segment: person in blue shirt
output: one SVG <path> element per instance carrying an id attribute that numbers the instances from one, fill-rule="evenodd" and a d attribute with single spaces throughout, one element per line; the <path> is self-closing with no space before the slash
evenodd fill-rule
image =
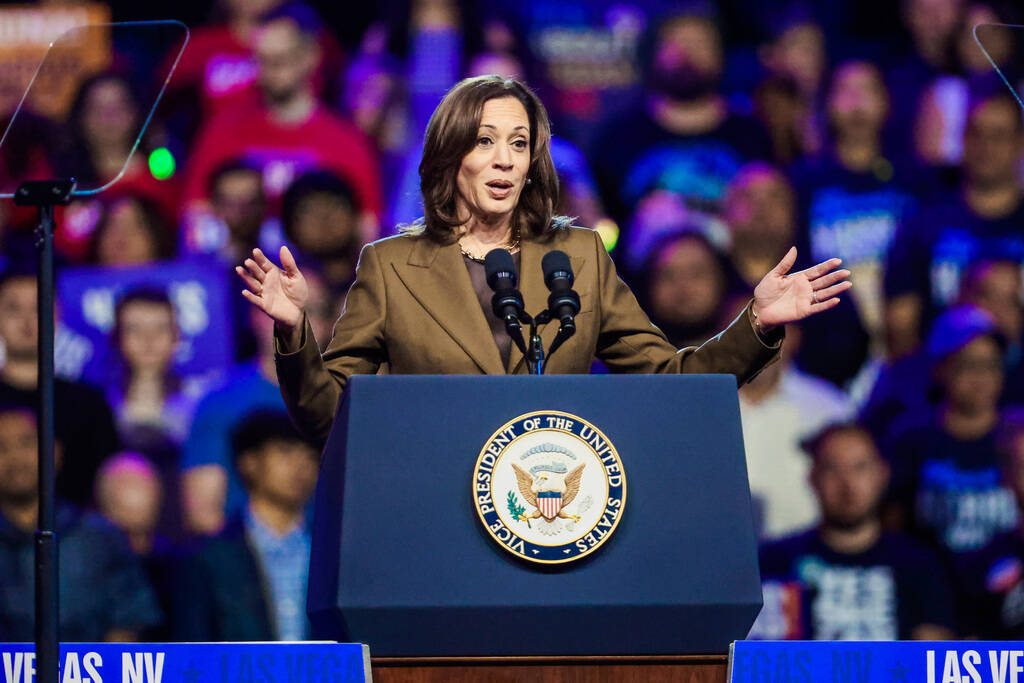
<path id="1" fill-rule="evenodd" d="M 305 607 L 311 540 L 310 526 L 305 511 L 316 484 L 320 453 L 311 444 L 300 438 L 284 410 L 250 412 L 233 432 L 231 440 L 236 466 L 248 494 L 248 504 L 230 519 L 222 532 L 206 541 L 184 568 L 178 590 L 186 598 L 174 620 L 176 638 L 189 641 L 221 641 L 304 640 L 310 635 Z"/>

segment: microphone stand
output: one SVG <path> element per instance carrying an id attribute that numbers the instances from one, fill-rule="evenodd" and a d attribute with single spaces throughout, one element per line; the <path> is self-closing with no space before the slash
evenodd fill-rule
<path id="1" fill-rule="evenodd" d="M 39 409 L 37 428 L 38 438 L 38 518 L 35 536 L 35 643 L 37 682 L 42 683 L 58 683 L 59 653 L 58 552 L 55 522 L 54 403 L 54 255 L 53 250 L 54 206 L 68 204 L 76 187 L 75 179 L 62 180 L 28 181 L 19 186 L 13 201 L 20 206 L 34 206 L 38 208 L 39 222 L 36 232 L 38 255 L 38 375 Z"/>
<path id="2" fill-rule="evenodd" d="M 538 326 L 549 323 L 552 319 L 549 309 L 545 310 L 536 316 L 532 317 L 524 313 L 522 320 L 530 325 L 529 333 L 530 341 L 528 347 L 524 352 L 529 374 L 536 375 L 543 374 L 546 360 L 567 340 L 575 334 L 575 326 L 568 325 L 560 323 L 558 332 L 546 356 L 544 351 L 542 341 L 537 330 Z"/>

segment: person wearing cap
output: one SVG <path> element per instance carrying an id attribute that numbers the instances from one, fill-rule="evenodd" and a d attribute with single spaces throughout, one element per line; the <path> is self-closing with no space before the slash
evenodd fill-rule
<path id="1" fill-rule="evenodd" d="M 1002 486 L 994 435 L 1001 419 L 999 401 L 1004 379 L 1003 355 L 1006 342 L 993 318 L 980 308 L 964 304 L 947 310 L 934 323 L 925 347 L 937 400 L 936 407 L 920 423 L 896 428 L 884 451 L 893 470 L 891 518 L 953 556 L 984 548 L 997 533 L 1013 528 L 1017 522 L 1017 510 L 1011 492 Z"/>

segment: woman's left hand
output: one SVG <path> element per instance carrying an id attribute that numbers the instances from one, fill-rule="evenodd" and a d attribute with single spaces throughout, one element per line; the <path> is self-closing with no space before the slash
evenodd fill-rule
<path id="1" fill-rule="evenodd" d="M 797 273 L 787 274 L 797 259 L 796 247 L 792 247 L 778 265 L 763 278 L 754 291 L 754 312 L 759 322 L 768 329 L 776 326 L 794 322 L 832 308 L 839 303 L 838 295 L 853 286 L 846 278 L 851 274 L 847 269 L 835 270 L 841 263 L 841 259 L 833 258 Z"/>

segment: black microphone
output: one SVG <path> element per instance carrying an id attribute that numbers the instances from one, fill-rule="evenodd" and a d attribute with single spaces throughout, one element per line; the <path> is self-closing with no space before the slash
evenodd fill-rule
<path id="1" fill-rule="evenodd" d="M 542 260 L 542 269 L 545 283 L 551 292 L 548 299 L 548 307 L 550 314 L 560 322 L 560 328 L 570 335 L 575 331 L 574 316 L 580 311 L 580 297 L 572 288 L 574 277 L 569 257 L 562 251 L 556 250 L 546 253 Z"/>
<path id="2" fill-rule="evenodd" d="M 522 294 L 517 288 L 517 277 L 514 260 L 507 250 L 498 248 L 492 250 L 486 254 L 484 263 L 487 283 L 494 292 L 492 299 L 492 310 L 495 316 L 504 322 L 507 332 L 517 346 L 525 353 L 525 345 L 522 334 L 520 320 L 524 316 L 525 304 Z"/>

